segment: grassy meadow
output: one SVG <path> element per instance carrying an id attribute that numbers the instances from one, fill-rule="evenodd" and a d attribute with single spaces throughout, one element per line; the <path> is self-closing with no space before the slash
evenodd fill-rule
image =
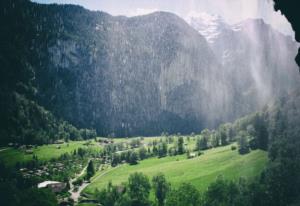
<path id="1" fill-rule="evenodd" d="M 18 162 L 24 162 L 28 161 L 32 159 L 33 155 L 37 156 L 39 160 L 47 161 L 53 158 L 57 158 L 61 156 L 62 154 L 66 153 L 70 153 L 79 148 L 85 148 L 89 147 L 98 151 L 102 148 L 97 143 L 91 140 L 89 145 L 86 145 L 87 141 L 69 141 L 71 142 L 60 144 L 52 144 L 40 146 L 37 147 L 32 149 L 33 154 L 28 154 L 24 151 L 19 149 L 9 148 L 2 148 L 0 151 L 0 160 L 4 162 L 6 165 L 13 166 Z"/>
<path id="2" fill-rule="evenodd" d="M 162 158 L 154 157 L 140 161 L 137 165 L 121 164 L 113 168 L 108 164 L 101 166 L 102 169 L 97 171 L 95 175 L 91 178 L 91 183 L 81 192 L 89 196 L 93 196 L 95 190 L 105 188 L 109 182 L 116 185 L 126 182 L 130 174 L 137 172 L 141 172 L 148 176 L 150 180 L 155 175 L 161 171 L 174 188 L 184 182 L 193 184 L 200 191 L 204 191 L 218 176 L 222 175 L 225 179 L 232 180 L 236 180 L 242 177 L 250 179 L 258 176 L 265 167 L 268 159 L 267 152 L 260 150 L 256 150 L 244 155 L 240 155 L 238 151 L 230 149 L 234 144 L 205 150 L 204 149 L 203 154 L 194 158 L 188 159 L 186 154 L 174 156 L 167 156 Z M 43 145 L 32 149 L 32 154 L 26 154 L 25 150 L 10 148 L 1 148 L 0 153 L 0 158 L 6 165 L 14 166 L 16 162 L 25 162 L 31 160 L 35 154 L 39 160 L 47 161 L 53 158 L 57 158 L 64 153 L 70 153 L 79 148 L 90 148 L 99 152 L 103 146 L 93 140 L 87 141 L 77 141 L 60 144 Z M 184 136 L 185 148 L 191 151 L 195 148 L 197 136 L 191 137 Z M 148 148 L 155 139 L 158 142 L 166 137 L 146 137 L 141 139 L 142 146 Z M 133 138 L 115 138 L 113 143 L 126 143 L 130 144 Z M 168 147 L 173 146 L 175 142 L 168 145 Z M 93 205 L 85 203 L 81 206 Z M 151 196 L 154 196 L 152 191 Z"/>
<path id="3" fill-rule="evenodd" d="M 205 190 L 209 184 L 217 178 L 217 176 L 222 175 L 227 179 L 231 180 L 235 180 L 241 177 L 252 178 L 260 174 L 260 173 L 264 168 L 267 161 L 267 153 L 261 150 L 257 150 L 245 155 L 240 155 L 237 150 L 231 150 L 231 145 L 227 146 L 206 150 L 203 155 L 192 159 L 187 159 L 186 155 L 168 156 L 160 159 L 156 157 L 140 161 L 138 165 L 132 165 L 124 164 L 114 168 L 110 168 L 99 172 L 91 179 L 91 183 L 83 192 L 92 195 L 96 188 L 100 189 L 105 187 L 110 181 L 114 184 L 121 184 L 122 182 L 126 182 L 130 174 L 136 172 L 141 172 L 145 174 L 150 178 L 159 172 L 164 173 L 168 181 L 175 187 L 184 182 L 188 182 L 196 186 L 201 191 Z"/>

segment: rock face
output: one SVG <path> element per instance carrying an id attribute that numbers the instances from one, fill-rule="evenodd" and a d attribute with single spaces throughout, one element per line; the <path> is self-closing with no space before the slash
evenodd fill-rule
<path id="1" fill-rule="evenodd" d="M 296 49 L 296 44 L 291 39 L 280 34 L 260 20 L 250 20 L 234 26 L 228 25 L 217 18 L 210 22 L 210 31 L 205 31 L 205 22 L 195 19 L 191 26 L 176 15 L 164 12 L 157 12 L 149 15 L 129 18 L 123 17 L 114 17 L 102 12 L 92 12 L 77 6 L 65 5 L 40 5 L 29 2 L 26 14 L 31 26 L 27 57 L 34 71 L 34 84 L 37 90 L 35 100 L 58 117 L 68 121 L 79 127 L 96 128 L 100 135 L 132 136 L 137 135 L 157 135 L 164 131 L 171 133 L 186 133 L 197 132 L 206 127 L 212 127 L 224 121 L 228 121 L 257 110 L 270 101 L 298 87 L 295 65 L 291 63 L 289 55 Z"/>
<path id="2" fill-rule="evenodd" d="M 276 11 L 279 10 L 283 13 L 291 24 L 295 33 L 295 37 L 298 42 L 300 42 L 300 31 L 299 12 L 299 2 L 295 1 L 288 1 L 278 0 L 274 0 L 275 4 L 274 7 Z M 300 66 L 300 49 L 299 47 L 298 53 L 296 57 L 296 63 L 297 61 L 299 68 Z"/>
<path id="3" fill-rule="evenodd" d="M 158 134 L 163 131 L 176 132 L 184 132 L 199 131 L 203 126 L 213 125 L 217 116 L 221 120 L 226 92 L 216 92 L 227 89 L 224 83 L 221 66 L 218 62 L 205 39 L 182 19 L 170 13 L 158 12 L 145 16 L 130 18 L 110 16 L 104 13 L 87 11 L 81 8 L 71 7 L 65 9 L 57 8 L 65 12 L 69 9 L 80 11 L 73 11 L 81 14 L 72 18 L 72 26 L 68 28 L 68 16 L 64 13 L 51 13 L 50 17 L 60 16 L 60 26 L 55 19 L 50 19 L 45 22 L 48 28 L 52 23 L 54 30 L 64 32 L 61 36 L 49 39 L 47 42 L 37 41 L 37 45 L 43 45 L 38 53 L 44 53 L 45 57 L 36 73 L 40 102 L 56 114 L 80 126 L 96 127 L 101 134 L 117 133 L 116 135 L 143 135 Z M 43 16 L 51 7 L 44 7 L 47 11 L 39 14 Z M 49 31 L 42 31 L 42 33 L 49 33 Z M 67 32 L 71 36 L 64 36 Z M 90 17 L 85 18 L 85 14 Z"/>

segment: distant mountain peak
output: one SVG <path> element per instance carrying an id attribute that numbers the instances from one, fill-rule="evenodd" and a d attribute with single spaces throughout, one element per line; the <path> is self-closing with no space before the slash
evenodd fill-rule
<path id="1" fill-rule="evenodd" d="M 190 12 L 185 19 L 190 26 L 191 26 L 204 36 L 209 43 L 213 43 L 215 40 L 220 34 L 222 30 L 223 29 L 228 27 L 228 25 L 226 24 L 221 16 L 213 14 L 209 14 L 205 12 L 199 12 L 201 13 L 194 12 Z"/>

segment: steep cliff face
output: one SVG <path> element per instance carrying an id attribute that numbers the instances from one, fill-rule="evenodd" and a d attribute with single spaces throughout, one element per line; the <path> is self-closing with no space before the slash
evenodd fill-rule
<path id="1" fill-rule="evenodd" d="M 202 127 L 215 124 L 215 116 L 222 120 L 223 105 L 226 92 L 216 92 L 221 90 L 226 91 L 221 67 L 204 38 L 184 21 L 175 15 L 163 12 L 159 12 L 144 16 L 131 18 L 119 17 L 113 17 L 101 12 L 90 12 L 79 7 L 65 6 L 37 6 L 37 25 L 39 25 L 38 33 L 54 33 L 53 37 L 37 39 L 35 43 L 40 49 L 37 53 L 41 55 L 38 62 L 42 62 L 37 71 L 38 98 L 40 103 L 44 105 L 58 115 L 78 125 L 97 128 L 101 134 L 115 133 L 121 135 L 158 134 L 163 131 L 176 132 L 184 132 L 199 131 Z M 75 14 L 70 20 L 69 12 Z M 210 103 L 202 100 L 211 100 Z"/>

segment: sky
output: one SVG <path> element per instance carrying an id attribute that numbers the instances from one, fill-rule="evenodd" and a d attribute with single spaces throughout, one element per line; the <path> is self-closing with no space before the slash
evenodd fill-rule
<path id="1" fill-rule="evenodd" d="M 41 3 L 53 3 L 64 4 L 64 3 L 80 5 L 90 10 L 94 10 L 103 11 L 113 15 L 120 15 L 131 16 L 142 15 L 157 11 L 166 11 L 174 13 L 185 19 L 190 13 L 207 13 L 221 16 L 228 24 L 234 24 L 249 18 L 262 18 L 266 23 L 271 24 L 274 28 L 283 33 L 289 35 L 294 36 L 294 33 L 289 22 L 286 19 L 280 12 L 275 12 L 273 8 L 273 0 L 32 0 Z"/>

